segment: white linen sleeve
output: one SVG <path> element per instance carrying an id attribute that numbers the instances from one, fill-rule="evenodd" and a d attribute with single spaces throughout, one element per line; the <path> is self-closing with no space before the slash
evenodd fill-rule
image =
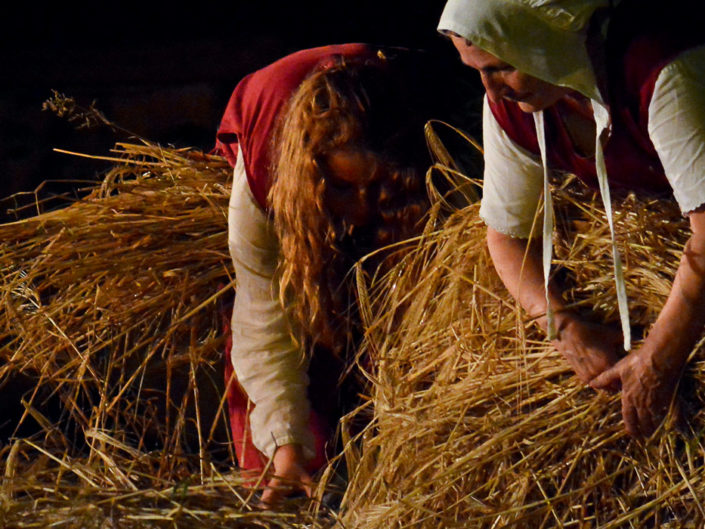
<path id="1" fill-rule="evenodd" d="M 529 238 L 543 188 L 543 169 L 539 157 L 530 153 L 513 142 L 501 128 L 492 113 L 485 95 L 483 110 L 483 145 L 485 162 L 483 192 L 480 210 L 480 216 L 486 224 L 501 233 L 519 238 Z"/>
<path id="2" fill-rule="evenodd" d="M 310 405 L 307 395 L 308 380 L 307 367 L 300 349 L 294 345 L 285 312 L 278 298 L 278 287 L 275 276 L 279 252 L 279 246 L 272 224 L 256 202 L 248 185 L 242 155 L 238 154 L 228 212 L 229 248 L 234 265 L 237 283 L 232 318 L 232 340 L 231 360 L 239 383 L 255 406 L 250 415 L 250 423 L 253 443 L 266 457 L 271 457 L 278 446 L 293 443 L 302 444 L 306 458 L 314 457 L 314 440 L 309 428 Z"/>
<path id="3" fill-rule="evenodd" d="M 657 79 L 649 109 L 648 131 L 680 208 L 684 215 L 705 203 L 705 46 L 701 46 L 685 52 L 664 68 Z"/>

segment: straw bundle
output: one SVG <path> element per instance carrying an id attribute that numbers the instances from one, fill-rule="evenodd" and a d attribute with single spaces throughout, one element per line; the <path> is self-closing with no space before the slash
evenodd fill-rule
<path id="1" fill-rule="evenodd" d="M 374 420 L 357 441 L 347 443 L 351 479 L 340 519 L 326 510 L 309 514 L 296 500 L 279 513 L 257 511 L 252 505 L 252 493 L 234 468 L 223 409 L 222 322 L 234 284 L 227 253 L 225 221 L 230 170 L 221 158 L 151 145 L 118 144 L 112 167 L 101 184 L 73 206 L 0 227 L 0 394 L 7 407 L 17 406 L 28 431 L 0 447 L 4 476 L 0 493 L 0 527 L 328 527 L 332 524 L 369 529 L 380 527 L 700 527 L 705 519 L 703 420 L 699 404 L 705 401 L 702 353 L 696 347 L 681 392 L 691 419 L 685 434 L 669 430 L 646 442 L 630 441 L 622 431 L 618 396 L 598 394 L 578 384 L 569 369 L 512 301 L 495 274 L 484 245 L 485 231 L 474 204 L 442 221 L 432 214 L 427 231 L 389 273 L 360 286 L 361 304 L 369 330 L 363 352 L 373 359 L 373 392 L 364 413 L 374 406 Z M 619 204 L 615 218 L 624 257 L 632 323 L 643 327 L 652 322 L 666 296 L 688 229 L 672 202 L 628 197 Z M 556 189 L 559 225 L 566 229 L 556 237 L 556 263 L 572 281 L 566 295 L 580 308 L 593 310 L 605 321 L 616 321 L 608 229 L 598 200 L 577 185 Z M 27 392 L 18 400 L 6 390 L 18 379 L 26 382 Z"/>
<path id="2" fill-rule="evenodd" d="M 118 145 L 118 155 L 130 158 L 116 165 L 89 196 L 70 207 L 0 227 L 1 248 L 2 313 L 3 364 L 0 379 L 17 372 L 38 376 L 38 388 L 50 387 L 81 430 L 123 427 L 121 442 L 132 436 L 146 444 L 145 431 L 153 434 L 151 441 L 175 448 L 182 445 L 185 426 L 183 414 L 198 389 L 195 373 L 215 370 L 202 362 L 215 360 L 222 340 L 213 325 L 217 320 L 216 303 L 219 288 L 230 284 L 224 225 L 227 202 L 227 174 L 221 161 L 146 146 Z M 158 387 L 176 378 L 168 375 L 175 369 L 184 369 L 186 388 Z M 134 400 L 136 408 L 123 410 L 120 401 L 142 394 Z M 165 399 L 154 398 L 156 389 L 165 390 Z M 180 417 L 171 417 L 168 408 L 181 410 Z M 131 416 L 126 422 L 120 418 L 123 412 Z"/>
<path id="3" fill-rule="evenodd" d="M 0 227 L 0 393 L 7 417 L 18 417 L 14 438 L 0 447 L 5 476 L 0 491 L 0 527 L 225 527 L 320 527 L 297 503 L 276 514 L 255 509 L 252 492 L 235 470 L 223 401 L 223 320 L 235 288 L 227 247 L 226 215 L 231 171 L 223 158 L 148 144 L 117 144 L 107 176 L 74 205 Z"/>
<path id="4" fill-rule="evenodd" d="M 402 263 L 384 277 L 373 279 L 363 294 L 369 325 L 367 351 L 377 368 L 373 373 L 375 419 L 363 434 L 361 456 L 350 449 L 351 464 L 357 467 L 344 500 L 345 526 L 368 529 L 394 527 L 446 528 L 661 527 L 701 527 L 705 518 L 705 418 L 699 409 L 704 401 L 705 365 L 700 347 L 695 350 L 679 393 L 687 399 L 690 422 L 686 432 L 661 431 L 649 442 L 631 441 L 622 430 L 619 396 L 595 392 L 583 386 L 510 297 L 495 274 L 484 243 L 485 229 L 476 204 L 456 213 L 439 229 L 428 233 Z M 618 204 L 615 220 L 624 256 L 632 325 L 643 327 L 653 321 L 664 301 L 689 229 L 673 203 L 665 200 L 641 200 L 629 195 Z M 575 183 L 556 190 L 557 215 L 564 231 L 556 236 L 556 265 L 572 280 L 567 294 L 579 309 L 592 309 L 607 322 L 616 320 L 608 228 L 599 199 Z"/>

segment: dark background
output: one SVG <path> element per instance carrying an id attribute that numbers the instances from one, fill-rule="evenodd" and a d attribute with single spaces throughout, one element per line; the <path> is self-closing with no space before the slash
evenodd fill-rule
<path id="1" fill-rule="evenodd" d="M 52 4 L 30 3 L 19 0 L 0 16 L 0 161 L 0 197 L 33 189 L 44 180 L 94 178 L 106 165 L 52 152 L 53 147 L 93 154 L 106 154 L 115 141 L 126 139 L 107 129 L 81 130 L 41 108 L 53 88 L 87 106 L 93 102 L 110 120 L 144 138 L 167 145 L 190 146 L 209 151 L 224 107 L 235 84 L 248 73 L 294 50 L 325 44 L 357 42 L 424 48 L 440 55 L 456 55 L 452 45 L 435 31 L 445 0 L 362 0 L 343 2 L 232 0 L 228 2 L 195 2 L 166 4 L 162 2 L 73 4 L 57 2 Z"/>

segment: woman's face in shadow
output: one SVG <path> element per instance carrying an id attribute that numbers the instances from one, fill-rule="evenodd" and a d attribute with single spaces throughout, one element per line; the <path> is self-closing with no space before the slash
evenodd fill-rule
<path id="1" fill-rule="evenodd" d="M 373 218 L 377 206 L 379 185 L 387 175 L 387 171 L 377 158 L 366 150 L 348 149 L 340 149 L 326 156 L 325 185 L 325 198 L 326 206 L 333 215 L 345 221 L 347 225 L 363 226 L 369 223 Z"/>
<path id="2" fill-rule="evenodd" d="M 544 110 L 572 91 L 571 89 L 550 84 L 520 71 L 491 54 L 474 45 L 461 36 L 451 35 L 450 37 L 464 64 L 475 69 L 479 72 L 488 97 L 493 103 L 503 99 L 516 102 L 521 110 L 528 113 Z"/>

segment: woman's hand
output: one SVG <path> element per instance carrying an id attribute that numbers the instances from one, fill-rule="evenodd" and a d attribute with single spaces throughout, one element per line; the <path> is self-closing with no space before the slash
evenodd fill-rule
<path id="1" fill-rule="evenodd" d="M 295 444 L 281 445 L 276 451 L 273 458 L 274 476 L 268 482 L 262 494 L 261 501 L 262 507 L 268 508 L 280 503 L 286 496 L 296 491 L 303 491 L 309 498 L 312 493 L 313 481 L 306 469 L 306 462 L 301 445 Z"/>
<path id="2" fill-rule="evenodd" d="M 549 295 L 555 314 L 555 323 L 560 332 L 553 344 L 568 362 L 580 380 L 588 384 L 596 376 L 616 363 L 622 340 L 619 331 L 600 325 L 588 323 L 566 309 L 559 287 L 552 282 L 549 286 Z M 515 238 L 487 227 L 487 243 L 495 268 L 505 285 L 512 295 L 543 330 L 547 330 L 548 323 L 546 317 L 546 293 L 544 283 L 541 249 L 535 240 L 531 245 L 528 240 Z"/>
<path id="3" fill-rule="evenodd" d="M 666 415 L 689 354 L 697 340 L 702 334 L 705 323 L 705 205 L 689 214 L 692 233 L 685 247 L 671 290 L 664 306 L 640 349 L 624 358 L 612 368 L 593 381 L 593 387 L 606 388 L 621 383 L 622 389 L 622 413 L 626 431 L 633 436 L 649 436 L 656 430 Z"/>
<path id="4" fill-rule="evenodd" d="M 622 390 L 622 414 L 626 432 L 633 437 L 648 437 L 657 429 L 667 414 L 672 399 L 680 376 L 680 368 L 675 372 L 671 369 L 659 369 L 654 361 L 654 355 L 644 346 L 642 349 L 626 356 L 613 367 L 595 378 L 591 385 L 597 389 L 608 389 L 621 384 Z"/>
<path id="5" fill-rule="evenodd" d="M 558 340 L 553 340 L 553 344 L 570 365 L 579 379 L 592 387 L 594 379 L 617 363 L 618 359 L 617 351 L 621 350 L 622 338 L 621 332 L 613 328 L 580 320 L 576 318 L 570 318 L 559 326 L 560 331 Z M 618 385 L 605 384 L 602 389 L 618 390 Z"/>

